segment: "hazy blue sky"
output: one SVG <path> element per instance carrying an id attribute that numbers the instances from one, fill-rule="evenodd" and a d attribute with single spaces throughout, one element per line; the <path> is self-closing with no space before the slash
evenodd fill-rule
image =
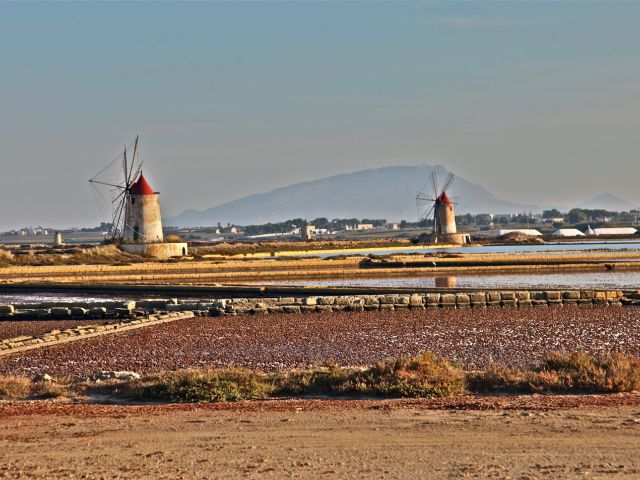
<path id="1" fill-rule="evenodd" d="M 27 225 L 82 226 L 101 221 L 87 181 L 139 132 L 142 136 L 143 155 L 150 183 L 160 191 L 164 213 L 171 216 L 187 208 L 202 209 L 249 194 L 304 180 L 384 165 L 440 163 L 505 199 L 530 203 L 572 203 L 608 190 L 640 205 L 640 2 L 422 3 L 403 2 L 117 3 L 0 3 L 0 229 Z"/>

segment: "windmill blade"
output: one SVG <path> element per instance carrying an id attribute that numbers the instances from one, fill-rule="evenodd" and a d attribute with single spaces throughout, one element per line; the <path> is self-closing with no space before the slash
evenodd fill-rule
<path id="1" fill-rule="evenodd" d="M 418 220 L 420 222 L 421 222 L 428 219 L 435 208 L 435 203 L 427 212 L 426 214 L 420 216 Z"/>
<path id="2" fill-rule="evenodd" d="M 437 177 L 435 171 L 432 171 L 431 174 L 432 185 L 435 198 L 439 196 L 438 192 L 438 188 Z"/>
<path id="3" fill-rule="evenodd" d="M 139 135 L 135 137 L 133 149 L 133 154 L 129 171 L 127 174 L 127 185 L 130 186 L 132 182 L 132 176 L 131 176 L 134 170 L 136 159 L 138 155 L 138 147 Z"/>
<path id="4" fill-rule="evenodd" d="M 112 200 L 112 204 L 116 203 L 119 200 L 126 194 L 126 189 L 124 189 Z"/>
<path id="5" fill-rule="evenodd" d="M 423 207 L 434 202 L 435 200 L 436 199 L 430 197 L 422 192 L 417 192 L 416 198 L 416 202 L 417 206 L 422 207 Z"/>
<path id="6" fill-rule="evenodd" d="M 450 172 L 448 176 L 442 189 L 442 190 L 441 194 L 445 192 L 451 185 L 453 181 L 454 177 L 453 173 Z"/>
<path id="7" fill-rule="evenodd" d="M 453 205 L 457 205 L 461 203 L 462 197 L 458 195 L 450 196 L 451 202 Z"/>
<path id="8" fill-rule="evenodd" d="M 123 235 L 124 229 L 120 226 L 124 221 L 124 216 L 126 200 L 126 196 L 124 194 L 123 197 L 118 204 L 115 209 L 114 218 L 111 229 L 110 234 L 111 238 L 116 238 Z"/>

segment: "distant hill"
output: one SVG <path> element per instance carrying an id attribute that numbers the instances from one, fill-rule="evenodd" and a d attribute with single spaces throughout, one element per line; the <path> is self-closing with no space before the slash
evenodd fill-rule
<path id="1" fill-rule="evenodd" d="M 201 211 L 188 210 L 172 218 L 165 219 L 165 225 L 182 227 L 195 226 L 213 226 L 219 222 L 243 225 L 282 221 L 293 218 L 385 218 L 389 221 L 409 220 L 416 221 L 420 215 L 415 202 L 416 191 L 420 190 L 431 194 L 431 172 L 435 170 L 441 185 L 449 171 L 439 166 L 394 166 L 360 171 L 287 186 L 267 192 L 248 196 Z M 540 211 L 540 207 L 513 203 L 499 199 L 482 187 L 457 176 L 449 192 L 453 196 L 460 196 L 457 200 L 456 213 L 515 213 L 527 210 Z"/>
<path id="2" fill-rule="evenodd" d="M 583 203 L 579 208 L 588 209 L 601 209 L 611 211 L 628 211 L 631 209 L 636 208 L 632 204 L 608 192 L 591 199 Z"/>

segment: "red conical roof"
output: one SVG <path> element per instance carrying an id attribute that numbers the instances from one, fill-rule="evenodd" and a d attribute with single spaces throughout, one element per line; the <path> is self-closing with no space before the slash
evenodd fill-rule
<path id="1" fill-rule="evenodd" d="M 156 193 L 150 186 L 146 180 L 142 173 L 141 173 L 138 179 L 129 189 L 129 193 L 135 195 L 153 195 Z"/>
<path id="2" fill-rule="evenodd" d="M 437 203 L 446 204 L 444 205 L 449 205 L 452 203 L 446 193 L 447 192 L 443 192 L 436 200 Z"/>

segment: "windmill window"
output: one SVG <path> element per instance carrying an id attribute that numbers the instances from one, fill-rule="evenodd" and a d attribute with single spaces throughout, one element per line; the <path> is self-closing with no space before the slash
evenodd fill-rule
<path id="1" fill-rule="evenodd" d="M 131 199 L 131 203 L 132 205 L 135 204 L 135 198 L 132 197 Z"/>

